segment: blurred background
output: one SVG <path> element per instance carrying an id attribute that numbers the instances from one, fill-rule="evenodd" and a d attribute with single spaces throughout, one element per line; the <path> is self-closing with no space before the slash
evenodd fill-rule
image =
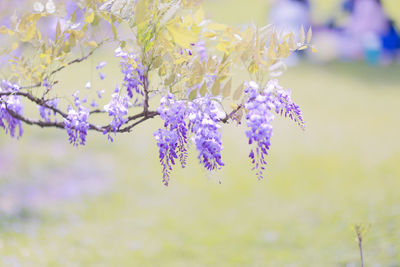
<path id="1" fill-rule="evenodd" d="M 90 132 L 87 146 L 76 148 L 69 145 L 64 131 L 25 127 L 24 136 L 18 141 L 0 133 L 0 266 L 322 266 L 360 267 L 358 246 L 351 226 L 359 222 L 371 227 L 364 240 L 365 266 L 400 266 L 400 110 L 400 69 L 395 41 L 385 42 L 386 38 L 396 41 L 395 32 L 400 22 L 400 2 L 396 0 L 374 1 L 369 9 L 354 3 L 335 0 L 313 1 L 205 0 L 205 10 L 214 20 L 237 25 L 252 21 L 261 25 L 271 22 L 296 28 L 299 23 L 313 25 L 318 54 L 297 55 L 287 63 L 292 66 L 280 79 L 283 86 L 292 89 L 294 99 L 302 108 L 306 122 L 306 132 L 301 131 L 295 124 L 280 118 L 276 120 L 272 147 L 264 180 L 258 182 L 248 161 L 248 149 L 243 126 L 227 125 L 223 127 L 224 158 L 225 168 L 218 173 L 208 174 L 198 165 L 194 148 L 187 169 L 175 169 L 169 188 L 162 185 L 156 144 L 152 134 L 161 123 L 158 119 L 142 125 L 130 134 L 118 136 L 113 143 L 107 142 L 106 136 Z M 65 72 L 59 78 L 66 90 L 84 86 L 91 73 L 91 66 L 104 59 L 99 52 L 93 59 Z M 111 89 L 119 78 L 117 69 L 107 66 L 107 83 Z M 367 25 L 364 13 L 382 27 L 376 29 Z M 16 7 L 17 2 L 8 2 L 8 11 Z"/>

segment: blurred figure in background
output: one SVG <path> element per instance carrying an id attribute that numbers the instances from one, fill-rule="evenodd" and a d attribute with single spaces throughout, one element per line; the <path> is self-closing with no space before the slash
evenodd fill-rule
<path id="1" fill-rule="evenodd" d="M 275 25 L 278 31 L 293 32 L 298 34 L 301 26 L 304 25 L 306 31 L 311 24 L 310 4 L 308 0 L 275 0 L 270 11 L 269 18 L 270 22 Z"/>
<path id="2" fill-rule="evenodd" d="M 356 50 L 352 51 L 351 57 L 358 59 L 364 57 L 367 62 L 374 65 L 380 64 L 379 63 L 380 56 L 382 52 L 381 36 L 388 31 L 388 19 L 384 11 L 380 0 L 352 0 L 350 5 L 351 18 L 345 29 L 345 33 L 349 39 L 349 41 L 355 42 L 359 47 L 355 46 Z"/>
<path id="3" fill-rule="evenodd" d="M 388 64 L 394 61 L 398 56 L 400 45 L 400 39 L 393 22 L 387 16 L 380 0 L 345 0 L 342 4 L 340 14 L 336 14 L 328 23 L 327 27 L 321 27 L 316 33 L 316 41 L 320 47 L 327 47 L 329 56 L 324 58 L 331 60 L 337 58 L 348 60 L 364 60 L 372 65 Z"/>
<path id="4" fill-rule="evenodd" d="M 287 34 L 286 33 L 292 32 L 296 35 L 297 39 L 302 25 L 305 29 L 307 31 L 311 24 L 311 15 L 310 4 L 308 0 L 275 0 L 270 10 L 269 15 L 269 22 L 274 25 L 279 33 Z M 298 55 L 292 53 L 286 60 L 287 65 L 296 65 L 298 62 Z"/>
<path id="5" fill-rule="evenodd" d="M 396 61 L 400 63 L 400 37 L 398 32 L 396 29 L 395 24 L 393 20 L 388 20 L 388 31 L 381 37 L 383 49 L 382 62 L 384 64 L 389 64 Z"/>

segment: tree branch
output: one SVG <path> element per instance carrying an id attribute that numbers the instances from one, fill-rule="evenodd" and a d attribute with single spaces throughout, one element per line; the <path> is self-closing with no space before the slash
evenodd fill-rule
<path id="1" fill-rule="evenodd" d="M 142 119 L 136 122 L 131 125 L 124 128 L 118 130 L 117 132 L 123 133 L 127 132 L 131 132 L 131 129 L 138 125 L 139 124 L 147 120 L 155 117 L 159 115 L 159 113 L 154 111 L 149 111 L 148 110 L 147 115 L 143 113 L 144 114 L 139 114 L 143 116 L 143 118 Z"/>
<path id="2" fill-rule="evenodd" d="M 235 114 L 241 109 L 243 108 L 243 105 L 241 104 L 239 105 L 238 106 L 238 107 L 230 113 L 226 115 L 226 117 L 220 120 L 221 122 L 226 123 L 227 123 L 229 119 L 232 119 Z"/>
<path id="3" fill-rule="evenodd" d="M 68 118 L 67 114 L 59 109 L 52 106 L 48 105 L 46 100 L 35 97 L 29 93 L 16 91 L 17 92 L 0 92 L 0 98 L 3 96 L 18 95 L 26 98 L 40 106 L 47 108 L 60 115 L 64 118 Z M 30 119 L 20 115 L 16 113 L 11 110 L 7 109 L 8 113 L 13 117 L 29 125 L 36 125 L 43 128 L 46 127 L 65 128 L 64 123 L 62 122 L 50 122 L 38 120 Z M 131 125 L 119 129 L 115 132 L 121 133 L 130 132 L 132 128 L 148 119 L 152 118 L 158 115 L 158 112 L 154 111 L 148 111 L 148 110 L 135 115 L 129 116 L 126 121 L 124 125 L 126 125 L 130 122 L 134 121 L 140 118 L 142 118 L 141 120 L 136 122 Z M 89 123 L 89 130 L 92 130 L 103 133 L 111 130 L 111 125 L 109 124 L 105 126 L 99 126 Z M 89 114 L 104 113 L 101 109 L 97 109 L 90 112 Z"/>
<path id="4" fill-rule="evenodd" d="M 50 128 L 48 127 L 59 128 L 64 129 L 64 123 L 58 122 L 49 122 L 37 120 L 30 119 L 26 118 L 11 110 L 6 107 L 7 112 L 13 117 L 29 125 L 36 125 L 42 128 Z"/>
<path id="5" fill-rule="evenodd" d="M 39 105 L 49 109 L 61 115 L 62 117 L 66 118 L 67 116 L 67 114 L 56 108 L 52 106 L 48 105 L 46 100 L 35 97 L 32 95 L 28 93 L 24 92 L 0 92 L 0 97 L 3 96 L 15 95 L 22 96 Z"/>
<path id="6" fill-rule="evenodd" d="M 52 71 L 48 76 L 49 77 L 53 75 L 62 70 L 68 66 L 73 65 L 71 64 L 79 63 L 85 60 L 91 56 L 106 40 L 104 40 L 95 48 L 92 50 L 86 55 L 80 58 L 77 58 L 69 62 L 68 62 L 66 66 L 61 66 L 58 68 Z M 42 82 L 39 82 L 39 83 L 33 85 L 27 86 L 23 86 L 19 88 L 21 89 L 30 89 L 42 86 Z"/>
<path id="7" fill-rule="evenodd" d="M 144 90 L 144 97 L 143 110 L 145 117 L 148 115 L 149 103 L 149 95 L 148 84 L 149 86 L 148 77 L 148 73 L 147 70 L 144 76 L 143 86 Z"/>

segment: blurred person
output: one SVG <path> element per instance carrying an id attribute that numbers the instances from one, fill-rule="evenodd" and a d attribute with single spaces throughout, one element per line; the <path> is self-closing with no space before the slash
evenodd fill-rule
<path id="1" fill-rule="evenodd" d="M 301 26 L 305 26 L 304 27 L 307 31 L 311 24 L 310 4 L 308 0 L 275 0 L 270 10 L 269 15 L 269 19 L 270 23 L 274 25 L 279 33 L 288 34 L 286 33 L 293 32 L 298 39 Z M 286 63 L 289 65 L 296 65 L 298 62 L 298 55 L 293 54 L 286 59 Z"/>
<path id="2" fill-rule="evenodd" d="M 379 59 L 382 52 L 382 46 L 380 38 L 388 29 L 388 20 L 383 8 L 380 0 L 354 0 L 350 11 L 352 12 L 350 20 L 345 30 L 346 34 L 351 38 L 348 40 L 354 42 L 359 45 L 352 51 L 355 58 L 363 58 L 369 63 L 375 65 L 379 64 Z"/>
<path id="3" fill-rule="evenodd" d="M 330 53 L 330 59 L 335 56 L 347 60 L 364 60 L 372 65 L 385 64 L 392 61 L 398 53 L 400 39 L 393 22 L 387 16 L 380 0 L 346 0 L 342 2 L 340 14 L 336 14 L 327 24 L 325 27 L 321 27 L 319 31 L 315 31 L 315 40 L 321 44 L 326 44 L 325 40 L 329 39 L 330 51 L 334 51 L 336 46 L 337 53 Z"/>
<path id="4" fill-rule="evenodd" d="M 382 58 L 383 64 L 389 64 L 392 62 L 396 62 L 394 61 L 399 60 L 400 52 L 400 37 L 393 20 L 389 20 L 388 22 L 389 28 L 387 32 L 380 38 L 382 39 L 383 53 Z"/>
<path id="5" fill-rule="evenodd" d="M 269 14 L 269 19 L 272 24 L 276 27 L 278 31 L 283 31 L 287 33 L 289 32 L 293 32 L 298 35 L 301 26 L 303 25 L 307 31 L 311 24 L 310 5 L 308 0 L 276 0 L 272 7 Z"/>

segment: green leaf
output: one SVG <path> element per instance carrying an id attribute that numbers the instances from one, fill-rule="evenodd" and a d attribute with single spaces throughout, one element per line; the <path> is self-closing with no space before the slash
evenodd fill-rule
<path id="1" fill-rule="evenodd" d="M 300 31 L 300 43 L 302 43 L 302 45 L 305 41 L 305 32 L 304 27 L 302 24 Z"/>
<path id="2" fill-rule="evenodd" d="M 70 22 L 71 21 L 73 23 L 75 23 L 77 16 L 77 10 L 75 9 L 71 16 Z"/>
<path id="3" fill-rule="evenodd" d="M 114 40 L 117 40 L 118 36 L 118 33 L 116 28 L 114 24 L 111 24 L 111 26 L 113 34 Z"/>
<path id="4" fill-rule="evenodd" d="M 312 30 L 311 25 L 310 27 L 307 34 L 307 43 L 310 43 L 312 38 Z"/>
<path id="5" fill-rule="evenodd" d="M 243 82 L 235 91 L 233 95 L 233 100 L 237 101 L 242 97 L 244 86 Z"/>
<path id="6" fill-rule="evenodd" d="M 195 88 L 194 91 L 193 89 L 189 95 L 189 100 L 192 101 L 197 97 L 197 91 Z"/>
<path id="7" fill-rule="evenodd" d="M 94 20 L 94 16 L 95 18 L 94 12 L 92 12 L 85 17 L 85 22 L 89 24 L 93 22 Z"/>
<path id="8" fill-rule="evenodd" d="M 197 42 L 199 37 L 198 32 L 196 34 L 196 31 L 187 27 L 177 18 L 169 22 L 166 27 L 168 32 L 172 38 L 175 43 L 184 48 L 190 48 L 192 44 Z"/>
<path id="9" fill-rule="evenodd" d="M 205 82 L 204 82 L 201 87 L 200 90 L 200 94 L 201 96 L 205 96 L 205 95 L 207 92 L 207 86 Z"/>
<path id="10" fill-rule="evenodd" d="M 146 0 L 139 0 L 136 5 L 135 12 L 135 17 L 137 26 L 138 25 L 146 21 L 146 19 L 148 19 L 147 13 L 148 11 L 148 1 Z"/>
<path id="11" fill-rule="evenodd" d="M 175 76 L 176 78 L 175 74 L 172 73 L 164 82 L 164 84 L 168 86 L 169 85 L 171 85 L 175 80 Z"/>
<path id="12" fill-rule="evenodd" d="M 57 23 L 55 37 L 55 42 L 56 44 L 61 33 L 61 28 L 59 20 Z"/>
<path id="13" fill-rule="evenodd" d="M 222 94 L 224 98 L 229 97 L 231 93 L 232 83 L 232 78 L 230 78 L 226 83 L 222 90 Z"/>
<path id="14" fill-rule="evenodd" d="M 126 47 L 126 41 L 125 40 L 120 42 L 120 46 L 122 49 Z"/>
<path id="15" fill-rule="evenodd" d="M 220 95 L 221 88 L 220 87 L 220 81 L 217 79 L 214 83 L 212 88 L 211 91 L 214 96 L 216 96 Z"/>

